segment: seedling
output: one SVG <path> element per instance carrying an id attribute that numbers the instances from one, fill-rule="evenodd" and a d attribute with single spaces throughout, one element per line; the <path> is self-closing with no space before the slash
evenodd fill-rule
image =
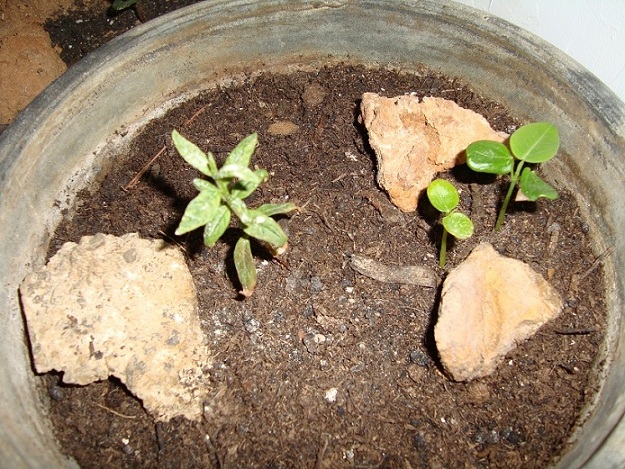
<path id="1" fill-rule="evenodd" d="M 474 231 L 474 227 L 472 222 L 468 216 L 456 210 L 459 203 L 459 194 L 455 187 L 449 182 L 443 179 L 436 179 L 430 183 L 426 190 L 429 201 L 435 208 L 444 214 L 442 221 L 443 231 L 439 260 L 440 267 L 444 267 L 446 260 L 446 253 L 447 237 L 448 233 L 459 239 L 465 239 L 470 237 Z"/>
<path id="2" fill-rule="evenodd" d="M 539 122 L 525 125 L 516 130 L 510 137 L 509 142 L 510 149 L 501 143 L 487 140 L 477 141 L 469 145 L 466 150 L 467 164 L 473 171 L 501 175 L 510 174 L 510 185 L 504 200 L 497 219 L 495 230 L 499 230 L 503 222 L 508 205 L 515 187 L 519 182 L 520 190 L 527 200 L 534 201 L 541 197 L 553 200 L 557 199 L 558 193 L 553 187 L 544 181 L 530 168 L 524 167 L 524 163 L 542 163 L 548 161 L 554 157 L 558 150 L 560 143 L 558 131 L 554 125 L 548 122 Z M 515 168 L 515 157 L 518 161 Z"/>
<path id="3" fill-rule="evenodd" d="M 238 218 L 243 232 L 234 249 L 234 263 L 242 289 L 241 294 L 247 297 L 253 293 L 256 283 L 256 270 L 251 249 L 250 238 L 254 238 L 269 246 L 274 255 L 283 254 L 287 247 L 287 236 L 272 216 L 280 214 L 285 214 L 297 209 L 293 203 L 265 204 L 255 209 L 248 208 L 243 200 L 253 193 L 260 184 L 268 179 L 268 172 L 263 169 L 250 170 L 249 166 L 251 158 L 257 144 L 257 134 L 253 133 L 242 140 L 229 154 L 221 168 L 218 168 L 212 152 L 205 153 L 194 144 L 174 130 L 172 136 L 175 147 L 186 162 L 210 178 L 213 182 L 197 178 L 193 180 L 193 184 L 200 193 L 188 205 L 174 234 L 181 235 L 204 225 L 203 243 L 208 247 L 213 247 L 229 226 L 232 213 Z"/>

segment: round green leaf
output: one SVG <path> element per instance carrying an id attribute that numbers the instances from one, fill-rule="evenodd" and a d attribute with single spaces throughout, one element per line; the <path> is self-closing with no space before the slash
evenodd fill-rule
<path id="1" fill-rule="evenodd" d="M 510 147 L 515 157 L 523 161 L 530 163 L 541 163 L 549 160 L 553 158 L 559 149 L 560 141 L 558 130 L 552 123 L 546 122 L 538 122 L 525 125 L 516 130 L 510 137 Z"/>
<path id="2" fill-rule="evenodd" d="M 550 200 L 554 200 L 558 198 L 558 193 L 553 187 L 544 181 L 533 171 L 526 167 L 522 172 L 520 180 L 520 188 L 523 193 L 530 201 L 534 201 L 541 197 L 544 197 Z"/>
<path id="3" fill-rule="evenodd" d="M 443 218 L 442 223 L 444 227 L 450 234 L 459 239 L 465 239 L 470 237 L 474 231 L 474 225 L 468 216 L 459 212 L 454 212 Z"/>
<path id="4" fill-rule="evenodd" d="M 467 147 L 466 152 L 467 164 L 473 171 L 485 173 L 502 175 L 503 174 L 510 174 L 514 168 L 514 159 L 507 147 L 503 144 L 499 142 L 486 140 L 481 140 L 472 143 Z"/>
<path id="5" fill-rule="evenodd" d="M 255 288 L 257 277 L 249 238 L 245 237 L 240 237 L 236 244 L 233 255 L 234 259 L 234 262 L 238 277 L 242 287 L 242 294 L 247 297 L 251 296 Z"/>
<path id="6" fill-rule="evenodd" d="M 433 206 L 438 210 L 444 213 L 447 213 L 455 208 L 459 202 L 459 194 L 453 185 L 449 182 L 443 179 L 436 179 L 429 184 L 426 191 L 428 198 Z"/>

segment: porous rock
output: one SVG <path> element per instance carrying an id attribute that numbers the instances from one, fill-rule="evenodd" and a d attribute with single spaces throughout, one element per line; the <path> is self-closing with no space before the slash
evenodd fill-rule
<path id="1" fill-rule="evenodd" d="M 426 97 L 421 101 L 417 96 L 407 95 L 390 98 L 373 93 L 363 93 L 361 105 L 361 116 L 368 133 L 369 142 L 376 155 L 378 170 L 377 181 L 388 194 L 392 202 L 403 211 L 410 212 L 416 209 L 418 200 L 422 192 L 438 172 L 451 168 L 466 161 L 464 151 L 469 144 L 478 140 L 492 140 L 503 142 L 509 137 L 506 133 L 493 131 L 484 117 L 470 110 L 462 108 L 452 101 L 441 98 Z"/>
<path id="2" fill-rule="evenodd" d="M 457 381 L 466 381 L 486 376 L 493 372 L 503 356 L 523 341 L 532 336 L 540 327 L 560 313 L 563 303 L 556 290 L 539 274 L 523 262 L 500 255 L 490 244 L 484 243 L 475 248 L 464 262 L 450 272 L 443 285 L 439 309 L 439 317 L 434 331 L 436 344 L 442 364 L 451 377 Z"/>
<path id="3" fill-rule="evenodd" d="M 83 385 L 114 376 L 121 380 L 132 393 L 143 401 L 143 405 L 157 420 L 166 421 L 178 415 L 194 420 L 201 416 L 201 402 L 205 388 L 202 370 L 209 365 L 209 356 L 197 315 L 196 291 L 182 253 L 176 248 L 161 241 L 140 239 L 135 233 L 120 237 L 99 234 L 83 237 L 79 244 L 67 243 L 53 256 L 45 267 L 28 275 L 19 288 L 28 328 L 35 366 L 38 372 L 64 371 L 63 380 L 67 383 Z"/>

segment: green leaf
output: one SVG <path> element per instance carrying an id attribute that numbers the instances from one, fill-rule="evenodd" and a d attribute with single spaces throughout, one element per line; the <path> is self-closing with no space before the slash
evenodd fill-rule
<path id="1" fill-rule="evenodd" d="M 246 205 L 242 200 L 235 197 L 228 195 L 226 198 L 226 202 L 230 208 L 235 214 L 239 219 L 245 227 L 253 222 L 253 218 L 251 212 Z"/>
<path id="2" fill-rule="evenodd" d="M 453 185 L 449 182 L 443 179 L 436 179 L 429 184 L 426 191 L 429 200 L 434 207 L 441 212 L 447 213 L 455 208 L 459 202 L 459 194 Z"/>
<path id="3" fill-rule="evenodd" d="M 459 239 L 467 239 L 474 233 L 474 225 L 468 216 L 459 212 L 454 212 L 443 218 L 442 222 L 444 227 L 450 234 Z"/>
<path id="4" fill-rule="evenodd" d="M 203 179 L 196 178 L 192 181 L 194 186 L 198 191 L 203 192 L 213 192 L 220 193 L 220 192 L 217 186 L 209 181 L 207 181 Z"/>
<path id="5" fill-rule="evenodd" d="M 213 247 L 228 227 L 231 216 L 228 206 L 220 205 L 213 211 L 211 219 L 206 223 L 203 234 L 204 244 L 208 247 Z"/>
<path id="6" fill-rule="evenodd" d="M 560 141 L 558 130 L 552 123 L 546 122 L 538 122 L 525 125 L 516 130 L 510 137 L 510 147 L 515 157 L 523 161 L 530 163 L 541 163 L 549 160 L 553 158 L 559 149 Z"/>
<path id="7" fill-rule="evenodd" d="M 181 235 L 206 224 L 212 220 L 220 203 L 220 198 L 219 193 L 207 191 L 202 191 L 199 195 L 194 198 L 187 206 L 179 225 L 175 232 L 176 235 Z"/>
<path id="8" fill-rule="evenodd" d="M 253 172 L 257 175 L 257 181 L 238 181 L 231 189 L 231 194 L 235 197 L 242 199 L 244 199 L 250 195 L 260 184 L 268 179 L 268 175 L 267 170 L 259 169 Z"/>
<path id="9" fill-rule="evenodd" d="M 214 176 L 215 179 L 231 179 L 236 178 L 242 181 L 252 183 L 260 184 L 262 181 L 256 173 L 248 168 L 237 164 L 229 164 L 223 166 Z"/>
<path id="10" fill-rule="evenodd" d="M 495 141 L 481 140 L 472 143 L 467 147 L 466 152 L 467 164 L 473 171 L 494 174 L 508 174 L 512 172 L 514 168 L 514 159 L 507 147 L 503 144 Z"/>
<path id="11" fill-rule="evenodd" d="M 138 0 L 115 0 L 112 5 L 113 10 L 117 11 L 125 9 L 137 3 Z"/>
<path id="12" fill-rule="evenodd" d="M 258 211 L 267 216 L 271 216 L 281 214 L 285 214 L 295 210 L 297 210 L 297 206 L 292 203 L 283 203 L 279 204 L 264 204 L 256 209 Z"/>
<path id="13" fill-rule="evenodd" d="M 544 197 L 550 200 L 554 200 L 558 198 L 558 193 L 553 187 L 544 181 L 533 171 L 526 167 L 521 174 L 520 183 L 520 188 L 524 195 L 531 201 L 536 201 L 539 197 Z"/>
<path id="14" fill-rule="evenodd" d="M 270 244 L 272 248 L 277 249 L 281 248 L 287 243 L 288 239 L 285 233 L 276 221 L 270 217 L 257 210 L 251 210 L 249 211 L 253 218 L 253 222 L 243 229 L 246 234 L 259 240 L 264 241 Z"/>
<path id="15" fill-rule="evenodd" d="M 241 293 L 246 297 L 251 296 L 255 288 L 257 275 L 251 250 L 251 246 L 249 238 L 242 236 L 236 243 L 234 251 L 234 262 L 238 277 L 242 287 Z"/>
<path id="16" fill-rule="evenodd" d="M 172 137 L 175 147 L 186 162 L 199 171 L 208 176 L 211 176 L 217 172 L 217 167 L 212 154 L 206 154 L 198 147 L 175 130 L 172 130 Z"/>
<path id="17" fill-rule="evenodd" d="M 241 141 L 230 153 L 224 162 L 224 166 L 233 164 L 245 167 L 249 167 L 251 157 L 257 144 L 257 133 L 252 133 Z"/>

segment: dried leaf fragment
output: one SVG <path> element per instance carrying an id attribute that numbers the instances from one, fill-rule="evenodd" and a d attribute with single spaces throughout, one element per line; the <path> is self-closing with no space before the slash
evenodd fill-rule
<path id="1" fill-rule="evenodd" d="M 385 265 L 368 257 L 355 254 L 351 256 L 350 265 L 356 272 L 378 281 L 385 283 L 394 283 L 414 285 L 433 288 L 437 286 L 439 280 L 436 274 L 433 270 L 420 266 L 391 266 Z"/>

